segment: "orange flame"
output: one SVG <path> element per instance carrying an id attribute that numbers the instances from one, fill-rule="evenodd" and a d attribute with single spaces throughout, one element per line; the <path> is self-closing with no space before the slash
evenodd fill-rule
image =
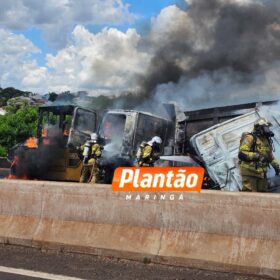
<path id="1" fill-rule="evenodd" d="M 63 136 L 68 137 L 69 135 L 69 133 L 67 129 L 65 128 L 63 132 Z"/>
<path id="2" fill-rule="evenodd" d="M 25 180 L 29 180 L 27 176 L 25 175 L 24 175 L 20 177 L 18 177 L 15 175 L 10 174 L 7 178 L 6 176 L 6 179 L 12 179 Z"/>
<path id="3" fill-rule="evenodd" d="M 27 139 L 24 145 L 25 146 L 31 149 L 35 149 L 38 148 L 37 141 L 38 140 L 34 137 L 31 137 Z"/>
<path id="4" fill-rule="evenodd" d="M 42 128 L 41 133 L 41 134 L 43 138 L 46 137 L 47 137 L 47 132 L 46 128 Z"/>

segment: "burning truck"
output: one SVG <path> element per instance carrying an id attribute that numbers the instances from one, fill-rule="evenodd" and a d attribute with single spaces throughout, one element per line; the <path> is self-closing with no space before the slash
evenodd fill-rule
<path id="1" fill-rule="evenodd" d="M 174 134 L 174 125 L 171 120 L 161 117 L 149 113 L 131 110 L 107 110 L 103 117 L 98 132 L 100 138 L 104 140 L 104 149 L 100 163 L 101 169 L 101 181 L 104 183 L 111 183 L 115 168 L 122 166 L 134 166 L 135 162 L 134 163 L 136 152 L 142 141 L 148 141 L 155 135 L 160 136 L 163 141 L 161 148 L 163 153 L 163 147 L 167 146 L 172 139 L 172 135 Z"/>
<path id="2" fill-rule="evenodd" d="M 72 105 L 47 105 L 39 107 L 39 120 L 37 137 L 31 137 L 23 144 L 16 145 L 10 152 L 9 157 L 11 163 L 11 173 L 10 178 L 34 179 L 62 181 L 79 181 L 82 167 L 82 161 L 79 150 L 77 148 L 90 138 L 90 134 L 97 131 L 104 145 L 104 149 L 102 159 L 100 163 L 101 169 L 101 177 L 99 181 L 106 183 L 110 183 L 112 178 L 114 169 L 119 166 L 132 166 L 138 147 L 143 140 L 149 140 L 152 136 L 157 135 L 164 139 L 163 146 L 166 145 L 172 132 L 172 124 L 170 120 L 151 114 L 143 112 L 128 110 L 109 110 L 101 114 L 95 111 Z M 97 126 L 99 117 L 101 119 L 99 127 Z"/>
<path id="3" fill-rule="evenodd" d="M 75 181 L 79 178 L 81 170 L 81 161 L 76 150 L 68 144 L 70 139 L 74 143 L 83 143 L 97 128 L 97 114 L 95 111 L 71 105 L 47 105 L 39 107 L 39 117 L 37 133 L 37 137 L 30 137 L 25 143 L 16 145 L 9 153 L 9 158 L 11 162 L 11 173 L 10 177 L 15 178 L 41 179 L 44 180 L 70 181 Z"/>
<path id="4" fill-rule="evenodd" d="M 277 116 L 264 114 L 265 108 L 272 108 L 276 102 L 265 102 L 263 103 L 253 103 L 208 109 L 183 112 L 179 111 L 177 107 L 172 104 L 164 104 L 169 116 L 165 118 L 148 113 L 131 110 L 107 110 L 101 115 L 94 111 L 72 105 L 56 106 L 43 106 L 39 108 L 39 121 L 37 138 L 30 138 L 22 145 L 15 147 L 13 154 L 12 175 L 17 178 L 22 178 L 65 181 L 79 181 L 82 164 L 77 147 L 89 139 L 92 132 L 97 132 L 103 141 L 104 149 L 100 163 L 100 176 L 99 181 L 105 183 L 111 183 L 114 170 L 120 166 L 133 166 L 137 149 L 142 141 L 147 141 L 157 134 L 164 140 L 161 147 L 163 155 L 158 164 L 166 166 L 203 166 L 207 171 L 203 187 L 236 191 L 241 188 L 240 177 L 238 170 L 237 154 L 240 138 L 243 131 L 250 131 L 256 118 L 264 115 L 269 119 L 275 119 L 274 125 L 278 130 Z M 244 125 L 241 124 L 246 120 Z"/>

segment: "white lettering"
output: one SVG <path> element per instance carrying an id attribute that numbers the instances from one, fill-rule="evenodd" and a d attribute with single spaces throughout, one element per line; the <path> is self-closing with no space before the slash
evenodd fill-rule
<path id="1" fill-rule="evenodd" d="M 191 188 L 192 188 L 196 187 L 198 180 L 198 175 L 196 174 L 190 174 L 187 178 L 186 183 L 186 187 Z"/>
<path id="2" fill-rule="evenodd" d="M 153 183 L 152 187 L 155 188 L 160 187 L 158 188 L 162 188 L 164 187 L 165 179 L 165 175 L 161 173 L 157 174 L 155 174 L 154 177 Z"/>
<path id="3" fill-rule="evenodd" d="M 150 188 L 152 184 L 153 176 L 154 175 L 150 174 L 147 173 L 143 175 L 143 178 L 140 183 L 140 187 L 143 188 Z"/>
<path id="4" fill-rule="evenodd" d="M 166 187 L 171 188 L 172 188 L 172 186 L 171 181 L 174 176 L 174 175 L 173 171 L 169 171 L 166 176 L 167 176 L 166 185 Z"/>
<path id="5" fill-rule="evenodd" d="M 138 182 L 140 170 L 138 169 L 136 169 L 133 181 L 133 186 L 134 188 L 138 188 L 139 186 Z"/>
<path id="6" fill-rule="evenodd" d="M 185 174 L 181 174 L 181 173 L 185 173 L 187 171 L 183 170 L 179 170 L 178 172 L 180 173 L 176 175 L 176 178 L 174 182 L 174 188 L 183 188 L 185 186 L 186 176 Z"/>
<path id="7" fill-rule="evenodd" d="M 124 188 L 124 185 L 127 183 L 131 182 L 133 178 L 134 173 L 133 170 L 127 169 L 123 169 L 122 172 L 119 188 Z"/>

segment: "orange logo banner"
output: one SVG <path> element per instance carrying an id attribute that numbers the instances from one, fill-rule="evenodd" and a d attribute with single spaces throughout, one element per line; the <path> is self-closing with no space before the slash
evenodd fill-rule
<path id="1" fill-rule="evenodd" d="M 204 169 L 201 167 L 143 167 L 139 168 L 135 167 L 120 167 L 115 170 L 112 186 L 113 190 L 116 192 L 124 191 L 122 192 L 182 192 L 187 191 L 196 192 L 200 192 L 202 186 L 204 175 Z"/>

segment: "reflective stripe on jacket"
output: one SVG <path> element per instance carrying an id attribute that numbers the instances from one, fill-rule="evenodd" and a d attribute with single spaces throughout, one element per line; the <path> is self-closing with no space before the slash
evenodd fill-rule
<path id="1" fill-rule="evenodd" d="M 266 174 L 270 163 L 275 169 L 279 169 L 279 165 L 277 161 L 272 152 L 272 149 L 266 137 L 255 136 L 251 134 L 248 133 L 242 140 L 240 144 L 239 152 L 241 152 L 244 157 L 240 164 L 241 170 L 248 171 L 251 173 L 262 174 Z M 262 155 L 268 157 L 268 162 L 261 162 L 257 160 L 258 155 Z M 255 150 L 253 148 L 255 142 Z M 254 140 L 255 137 L 257 138 Z"/>

